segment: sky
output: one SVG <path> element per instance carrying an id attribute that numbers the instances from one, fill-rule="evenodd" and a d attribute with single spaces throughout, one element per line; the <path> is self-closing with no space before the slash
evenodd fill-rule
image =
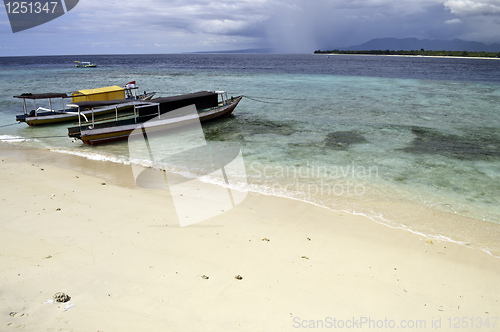
<path id="1" fill-rule="evenodd" d="M 325 50 L 357 45 L 375 38 L 458 39 L 491 43 L 500 43 L 500 0 L 218 0 L 80 0 L 76 6 L 64 15 L 49 22 L 17 33 L 12 32 L 5 6 L 0 7 L 0 56 L 112 54 L 128 54 L 204 52 L 261 48 L 270 48 L 279 53 L 311 53 L 319 49 Z"/>

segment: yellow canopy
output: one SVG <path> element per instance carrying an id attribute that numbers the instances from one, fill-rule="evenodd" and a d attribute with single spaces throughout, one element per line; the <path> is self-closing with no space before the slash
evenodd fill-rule
<path id="1" fill-rule="evenodd" d="M 85 89 L 77 91 L 72 94 L 73 98 L 72 99 L 72 103 L 86 101 L 101 101 L 106 100 L 125 99 L 125 92 L 124 88 L 115 85 L 115 86 L 104 87 L 100 88 L 92 89 Z"/>

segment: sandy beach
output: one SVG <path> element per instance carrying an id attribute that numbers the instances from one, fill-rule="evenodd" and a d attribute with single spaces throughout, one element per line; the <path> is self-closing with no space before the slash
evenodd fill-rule
<path id="1" fill-rule="evenodd" d="M 337 212 L 299 201 L 250 193 L 242 203 L 217 217 L 186 227 L 180 227 L 169 191 L 137 188 L 129 166 L 52 153 L 33 153 L 3 147 L 0 151 L 0 204 L 2 211 L 0 226 L 0 331 L 290 331 L 316 328 L 388 331 L 404 329 L 450 331 L 454 330 L 497 331 L 500 327 L 500 259 L 480 250 L 450 242 L 436 240 L 376 223 L 366 217 Z M 67 303 L 46 303 L 56 292 L 63 292 L 71 297 Z"/>

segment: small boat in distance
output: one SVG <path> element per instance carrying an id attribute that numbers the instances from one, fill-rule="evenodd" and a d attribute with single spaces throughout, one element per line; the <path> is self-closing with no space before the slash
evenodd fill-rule
<path id="1" fill-rule="evenodd" d="M 185 123 L 196 120 L 191 116 L 179 117 L 170 117 L 164 114 L 193 104 L 196 107 L 197 117 L 201 122 L 223 117 L 230 115 L 241 100 L 242 96 L 228 98 L 226 91 L 202 91 L 194 93 L 169 97 L 152 99 L 151 101 L 134 101 L 129 104 L 133 104 L 133 112 L 120 116 L 116 113 L 115 117 L 102 121 L 95 121 L 92 116 L 92 123 L 81 123 L 77 126 L 68 128 L 68 136 L 73 138 L 82 140 L 85 144 L 89 144 L 93 145 L 127 138 L 141 127 L 149 133 L 154 133 L 173 128 L 177 128 Z M 76 103 L 72 106 L 82 107 L 87 105 L 83 103 Z M 120 107 L 118 103 L 115 107 Z"/>
<path id="2" fill-rule="evenodd" d="M 75 63 L 75 67 L 82 68 L 93 68 L 97 67 L 97 65 L 87 61 L 74 61 Z"/>
<path id="3" fill-rule="evenodd" d="M 65 100 L 71 98 L 71 102 L 100 101 L 118 100 L 115 104 L 120 102 L 123 103 L 133 100 L 150 100 L 155 94 L 155 92 L 146 93 L 139 95 L 134 81 L 132 86 L 130 81 L 124 88 L 118 86 L 102 87 L 104 88 L 79 90 L 69 95 L 65 93 L 47 93 L 37 94 L 25 93 L 13 97 L 23 99 L 24 109 L 24 114 L 16 115 L 16 120 L 20 122 L 25 122 L 31 126 L 58 123 L 68 121 L 77 121 L 80 116 L 85 123 L 86 121 L 86 115 L 93 112 L 89 109 L 83 109 L 79 114 L 76 108 L 65 108 Z M 52 106 L 52 99 L 59 99 L 61 97 L 62 109 L 54 110 Z M 114 107 L 110 109 L 101 108 L 100 112 L 96 112 L 95 116 L 116 111 Z M 49 108 L 43 107 L 37 107 L 37 101 L 41 100 L 48 101 Z M 26 100 L 33 100 L 34 109 L 28 112 Z"/>

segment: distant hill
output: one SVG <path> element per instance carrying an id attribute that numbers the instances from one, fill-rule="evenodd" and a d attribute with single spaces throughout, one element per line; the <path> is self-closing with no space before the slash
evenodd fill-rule
<path id="1" fill-rule="evenodd" d="M 487 44 L 479 42 L 470 42 L 457 39 L 449 40 L 421 40 L 414 38 L 397 39 L 395 38 L 383 38 L 379 39 L 373 39 L 365 43 L 340 49 L 341 50 L 353 51 L 360 50 L 396 50 L 394 51 L 403 50 L 407 51 L 410 50 L 422 50 L 420 49 L 438 51 L 444 50 L 449 51 L 487 52 L 500 52 L 500 44 L 497 43 L 493 44 Z"/>
<path id="2" fill-rule="evenodd" d="M 255 49 L 251 49 L 231 50 L 221 51 L 201 52 L 193 52 L 196 53 L 202 54 L 207 53 L 211 53 L 234 54 L 245 53 L 243 54 L 250 53 L 273 53 L 273 50 L 268 48 L 256 48 Z"/>

